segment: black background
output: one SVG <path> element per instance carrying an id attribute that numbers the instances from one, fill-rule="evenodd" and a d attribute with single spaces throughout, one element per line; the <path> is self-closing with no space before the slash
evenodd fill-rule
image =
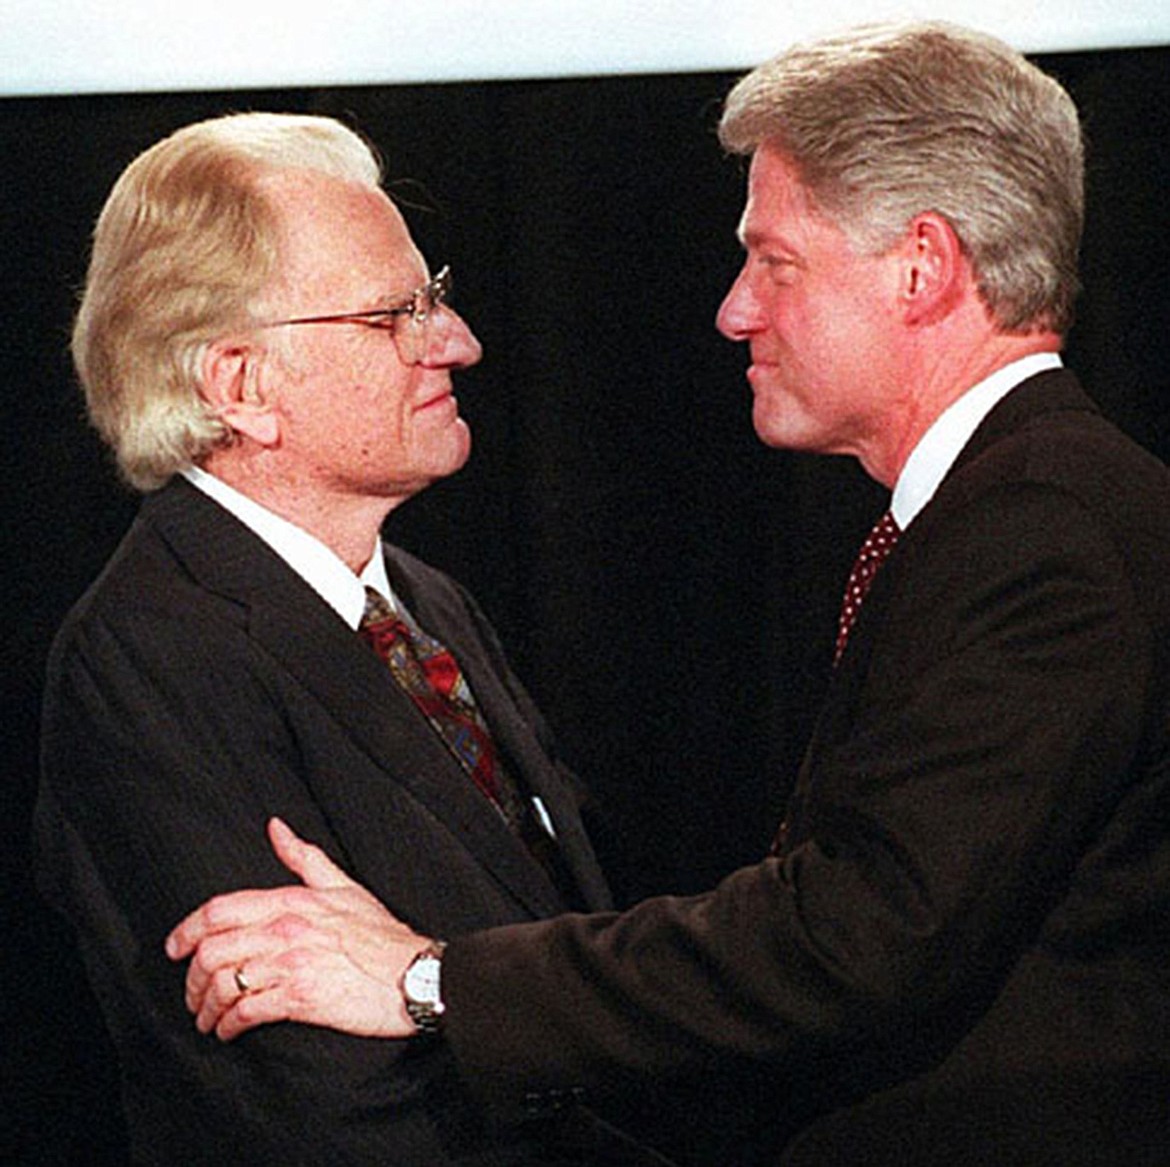
<path id="1" fill-rule="evenodd" d="M 855 549 L 885 500 L 852 462 L 767 451 L 752 435 L 744 353 L 715 334 L 713 315 L 740 262 L 734 234 L 743 196 L 743 163 L 722 157 L 713 130 L 731 74 L 291 91 L 0 100 L 3 199 L 0 332 L 5 616 L 2 735 L 4 1100 L 0 1100 L 0 1162 L 116 1164 L 122 1140 L 110 1054 L 65 930 L 37 900 L 29 867 L 28 822 L 35 794 L 37 721 L 44 657 L 55 626 L 110 553 L 136 508 L 84 420 L 66 349 L 92 221 L 119 171 L 141 150 L 183 123 L 239 109 L 305 110 L 339 115 L 363 130 L 384 154 L 392 188 L 432 266 L 452 263 L 458 305 L 485 344 L 485 360 L 458 380 L 475 447 L 469 467 L 394 514 L 387 534 L 468 584 L 494 620 L 517 668 L 558 730 L 564 752 L 600 793 L 616 828 L 603 850 L 622 897 L 701 889 L 766 849 L 825 678 L 840 588 Z M 1086 288 L 1067 358 L 1111 417 L 1164 458 L 1170 455 L 1170 245 L 1165 208 L 1170 179 L 1170 48 L 1040 57 L 1074 92 L 1090 136 L 1089 218 L 1082 261 Z"/>

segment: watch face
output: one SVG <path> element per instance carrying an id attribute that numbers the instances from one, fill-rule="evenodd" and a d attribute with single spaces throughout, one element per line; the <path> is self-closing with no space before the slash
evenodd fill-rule
<path id="1" fill-rule="evenodd" d="M 434 1004 L 439 1001 L 440 981 L 439 974 L 440 962 L 435 956 L 422 956 L 414 961 L 407 971 L 403 984 L 406 995 L 415 1002 Z"/>
<path id="2" fill-rule="evenodd" d="M 415 957 L 402 976 L 401 987 L 405 1009 L 414 1022 L 419 1033 L 425 1035 L 434 1034 L 439 1031 L 445 1009 L 441 999 L 440 982 L 441 958 L 446 945 L 442 942 L 435 941 Z"/>

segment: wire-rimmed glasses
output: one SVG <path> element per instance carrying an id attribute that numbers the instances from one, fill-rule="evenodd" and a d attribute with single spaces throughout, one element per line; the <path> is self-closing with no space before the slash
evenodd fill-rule
<path id="1" fill-rule="evenodd" d="M 422 361 L 428 349 L 430 334 L 430 324 L 436 309 L 445 304 L 451 294 L 452 278 L 449 265 L 444 265 L 439 272 L 424 285 L 414 291 L 402 302 L 388 308 L 354 312 L 334 313 L 276 320 L 263 323 L 258 327 L 263 328 L 316 324 L 351 323 L 391 331 L 400 357 L 405 364 L 414 365 Z"/>

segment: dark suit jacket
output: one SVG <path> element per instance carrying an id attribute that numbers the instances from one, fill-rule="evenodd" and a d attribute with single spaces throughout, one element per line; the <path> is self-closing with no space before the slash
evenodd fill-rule
<path id="1" fill-rule="evenodd" d="M 67 619 L 51 653 L 43 731 L 43 780 L 37 820 L 40 878 L 46 894 L 77 928 L 90 976 L 119 1053 L 135 1159 L 158 1164 L 387 1164 L 546 1161 L 526 1134 L 493 1141 L 457 1085 L 441 1045 L 365 1040 L 290 1024 L 262 1028 L 227 1046 L 197 1033 L 183 1005 L 183 972 L 163 956 L 162 939 L 179 919 L 211 895 L 237 888 L 293 882 L 269 853 L 264 822 L 275 813 L 317 843 L 396 912 L 429 935 L 454 936 L 471 929 L 547 916 L 570 906 L 466 776 L 372 652 L 297 575 L 237 520 L 181 479 L 145 500 L 139 517 L 103 574 Z M 544 722 L 506 663 L 492 631 L 469 596 L 448 578 L 392 547 L 386 552 L 391 583 L 421 625 L 445 643 L 459 660 L 503 753 L 552 815 L 583 906 L 605 908 L 610 900 L 579 817 L 570 775 L 558 764 Z"/>
<path id="2" fill-rule="evenodd" d="M 453 944 L 444 965 L 448 1039 L 466 1080 L 505 1114 L 578 1089 L 618 1114 L 673 1112 L 698 1162 L 815 1165 L 1166 1165 L 1170 1156 L 1170 473 L 1100 418 L 1071 375 L 1061 370 L 1025 382 L 994 409 L 878 575 L 836 676 L 797 783 L 782 855 L 735 874 L 705 897 L 653 900 L 623 915 L 576 918 L 473 935 Z"/>

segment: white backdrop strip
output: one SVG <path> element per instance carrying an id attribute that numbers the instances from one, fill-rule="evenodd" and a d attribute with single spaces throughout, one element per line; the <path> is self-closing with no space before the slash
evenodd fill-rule
<path id="1" fill-rule="evenodd" d="M 0 5 L 0 95 L 16 95 L 350 85 L 745 69 L 794 41 L 860 21 L 926 14 L 988 30 L 1030 53 L 1170 44 L 1170 5 L 1164 0 L 942 0 L 924 5 L 895 0 L 561 0 L 227 0 L 134 0 L 81 4 L 74 0 L 1 0 Z"/>

